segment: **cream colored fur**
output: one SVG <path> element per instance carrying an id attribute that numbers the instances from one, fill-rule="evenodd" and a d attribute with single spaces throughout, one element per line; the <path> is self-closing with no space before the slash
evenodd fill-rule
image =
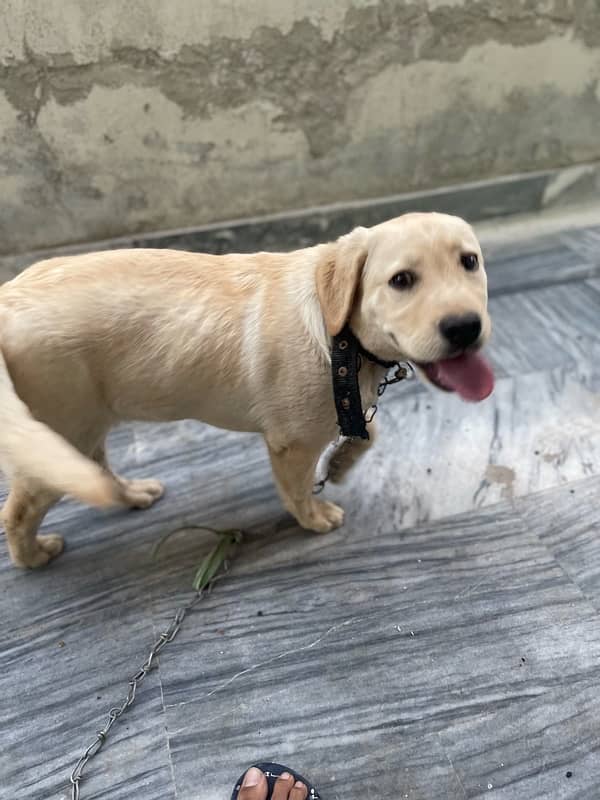
<path id="1" fill-rule="evenodd" d="M 36 535 L 47 509 L 65 492 L 94 505 L 148 506 L 163 493 L 158 481 L 127 481 L 111 474 L 105 459 L 104 440 L 111 427 L 124 420 L 169 420 L 192 418 L 227 429 L 262 432 L 267 443 L 275 480 L 284 504 L 304 528 L 325 532 L 343 523 L 342 509 L 312 496 L 313 474 L 320 454 L 337 431 L 330 376 L 329 340 L 348 320 L 365 347 L 385 359 L 437 360 L 445 354 L 437 323 L 445 314 L 477 311 L 484 321 L 483 342 L 490 333 L 484 269 L 469 274 L 459 265 L 461 251 L 481 252 L 471 228 L 459 218 L 433 214 L 404 215 L 370 229 L 359 228 L 335 242 L 288 253 L 215 256 L 168 250 L 120 250 L 53 259 L 36 264 L 0 289 L 0 465 L 12 484 L 2 515 L 14 564 L 33 568 L 43 564 L 62 550 L 61 537 Z M 363 403 L 370 405 L 383 370 L 366 362 L 360 374 Z M 399 292 L 388 285 L 394 272 L 413 268 L 420 280 L 411 292 Z M 356 460 L 346 452 L 339 475 Z"/>

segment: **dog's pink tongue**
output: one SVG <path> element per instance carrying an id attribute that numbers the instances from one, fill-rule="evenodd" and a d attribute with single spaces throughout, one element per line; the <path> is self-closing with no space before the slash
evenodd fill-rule
<path id="1" fill-rule="evenodd" d="M 458 357 L 444 360 L 437 362 L 438 374 L 444 384 L 458 393 L 464 400 L 476 402 L 484 399 L 490 395 L 494 387 L 494 375 L 490 366 L 478 353 L 467 353 Z"/>

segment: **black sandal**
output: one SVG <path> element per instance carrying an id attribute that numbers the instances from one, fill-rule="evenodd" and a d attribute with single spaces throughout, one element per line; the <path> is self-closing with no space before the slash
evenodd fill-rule
<path id="1" fill-rule="evenodd" d="M 321 800 L 321 796 L 313 786 L 304 778 L 300 774 L 289 768 L 275 763 L 266 762 L 251 765 L 239 778 L 232 793 L 231 800 L 237 800 L 242 784 L 243 780 L 249 768 L 254 767 L 263 772 L 267 780 L 268 786 L 267 800 L 271 800 L 274 787 L 277 779 L 282 773 L 287 772 L 293 777 L 295 782 L 300 781 L 307 787 L 308 791 L 307 800 Z"/>

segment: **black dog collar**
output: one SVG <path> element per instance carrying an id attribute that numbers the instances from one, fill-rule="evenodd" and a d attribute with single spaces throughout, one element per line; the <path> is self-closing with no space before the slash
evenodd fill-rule
<path id="1" fill-rule="evenodd" d="M 333 392 L 341 436 L 369 439 L 361 397 L 358 378 L 361 362 L 361 356 L 388 370 L 397 365 L 397 362 L 384 361 L 365 349 L 351 330 L 348 324 L 340 333 L 333 337 L 331 359 Z"/>

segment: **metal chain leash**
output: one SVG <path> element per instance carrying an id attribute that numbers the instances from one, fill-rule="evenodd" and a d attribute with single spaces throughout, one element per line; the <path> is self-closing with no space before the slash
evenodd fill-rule
<path id="1" fill-rule="evenodd" d="M 387 378 L 387 373 L 379 384 L 377 390 L 377 397 L 381 398 L 388 386 L 402 381 L 407 379 L 411 379 L 414 375 L 414 367 L 408 362 L 399 362 L 396 367 L 394 374 L 392 378 Z M 329 471 L 327 471 L 323 478 L 314 483 L 312 494 L 317 495 L 323 491 L 329 479 Z M 367 424 L 372 421 L 378 409 L 378 404 L 374 402 L 365 412 L 365 421 Z M 333 450 L 330 460 L 335 455 L 335 450 L 344 438 L 340 434 L 332 444 Z"/>
<path id="2" fill-rule="evenodd" d="M 387 387 L 407 379 L 411 379 L 414 375 L 414 369 L 410 363 L 406 362 L 400 362 L 396 368 L 393 377 L 388 379 L 387 373 L 378 385 L 377 394 L 378 398 L 382 397 Z M 378 409 L 378 403 L 373 403 L 365 413 L 365 420 L 367 424 L 372 421 Z"/>
<path id="3" fill-rule="evenodd" d="M 179 631 L 186 616 L 202 599 L 210 593 L 214 585 L 228 570 L 229 562 L 225 557 L 226 549 L 223 544 L 235 545 L 241 541 L 241 531 L 214 531 L 223 535 L 222 542 L 213 549 L 196 574 L 194 583 L 196 591 L 189 603 L 177 609 L 169 625 L 159 636 L 152 646 L 145 661 L 139 669 L 129 680 L 127 693 L 121 705 L 110 708 L 106 723 L 80 757 L 70 775 L 71 793 L 71 800 L 80 800 L 80 785 L 87 763 L 98 754 L 106 742 L 109 732 L 114 724 L 135 702 L 138 687 L 143 682 L 147 675 L 156 665 L 156 658 L 167 644 L 173 641 Z M 201 526 L 188 526 L 203 530 L 212 530 Z M 179 531 L 173 531 L 170 535 Z"/>
<path id="4" fill-rule="evenodd" d="M 105 744 L 109 732 L 114 724 L 134 703 L 138 687 L 155 665 L 155 660 L 165 646 L 173 640 L 179 631 L 187 613 L 194 608 L 205 595 L 209 594 L 214 584 L 228 568 L 228 562 L 223 558 L 228 544 L 224 538 L 222 543 L 216 547 L 203 563 L 196 575 L 194 583 L 196 592 L 190 603 L 178 609 L 166 630 L 161 633 L 151 648 L 146 659 L 140 668 L 129 680 L 127 694 L 120 706 L 113 707 L 109 710 L 107 722 L 81 756 L 70 775 L 71 791 L 71 800 L 80 800 L 80 785 L 84 770 L 90 760 L 96 756 Z M 388 379 L 387 374 L 378 385 L 377 396 L 381 397 L 388 386 L 406 379 L 415 372 L 409 363 L 399 363 L 392 378 Z M 324 488 L 329 478 L 329 470 L 324 477 L 314 485 L 313 494 L 319 494 Z M 227 531 L 223 532 L 213 531 L 231 536 L 231 544 L 239 543 L 241 539 L 241 531 Z M 378 410 L 376 402 L 365 413 L 365 422 L 370 423 Z M 339 436 L 333 444 L 334 450 L 343 438 Z M 211 530 L 203 526 L 190 526 L 205 530 Z M 216 574 L 221 565 L 223 572 Z M 173 531 L 165 539 L 177 532 Z"/>
<path id="5" fill-rule="evenodd" d="M 104 727 L 96 734 L 96 738 L 87 748 L 78 761 L 70 776 L 71 790 L 71 800 L 80 800 L 80 783 L 82 779 L 84 770 L 90 760 L 101 750 L 105 743 L 109 732 L 114 724 L 127 710 L 134 703 L 138 687 L 155 665 L 155 660 L 164 647 L 175 638 L 187 613 L 196 605 L 209 590 L 204 589 L 197 592 L 190 603 L 178 609 L 168 627 L 160 635 L 149 651 L 148 657 L 140 668 L 129 680 L 127 694 L 120 706 L 112 707 L 108 713 L 108 719 Z"/>

